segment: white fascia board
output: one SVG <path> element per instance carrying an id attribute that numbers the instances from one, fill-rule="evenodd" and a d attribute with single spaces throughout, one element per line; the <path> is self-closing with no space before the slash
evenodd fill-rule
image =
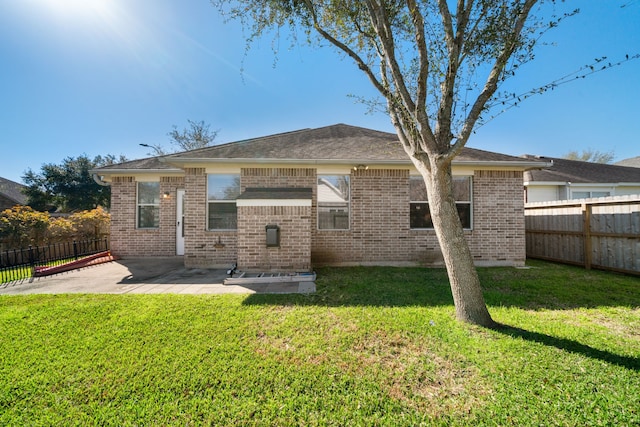
<path id="1" fill-rule="evenodd" d="M 179 168 L 172 168 L 170 169 L 118 169 L 96 170 L 94 169 L 88 171 L 92 174 L 105 175 L 121 175 L 144 174 L 184 174 L 184 170 Z"/>
<path id="2" fill-rule="evenodd" d="M 566 186 L 568 183 L 565 181 L 525 181 L 523 186 L 539 186 L 543 187 L 556 186 Z"/>
<path id="3" fill-rule="evenodd" d="M 161 161 L 181 167 L 185 167 L 192 164 L 200 165 L 205 164 L 225 163 L 250 164 L 286 164 L 315 165 L 326 165 L 330 164 L 339 165 L 347 165 L 356 166 L 361 164 L 369 166 L 375 165 L 414 166 L 410 160 L 374 160 L 352 159 L 316 159 L 312 160 L 294 159 L 283 159 L 229 158 L 220 159 L 186 158 L 172 160 L 171 158 L 163 158 Z M 525 160 L 521 161 L 458 161 L 454 159 L 452 163 L 453 166 L 472 166 L 481 167 L 489 169 L 497 167 L 521 170 L 540 169 L 553 166 L 552 162 L 529 161 Z"/>

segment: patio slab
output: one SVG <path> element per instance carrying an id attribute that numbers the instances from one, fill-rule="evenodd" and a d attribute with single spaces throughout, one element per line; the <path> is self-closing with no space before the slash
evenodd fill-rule
<path id="1" fill-rule="evenodd" d="M 225 269 L 193 269 L 185 268 L 182 256 L 168 258 L 134 258 L 124 259 L 43 277 L 37 277 L 0 285 L 0 294 L 62 294 L 67 293 L 148 294 L 168 293 L 179 294 L 242 294 L 265 293 L 315 293 L 315 282 L 266 283 L 234 285 L 224 285 L 223 280 L 228 277 Z"/>

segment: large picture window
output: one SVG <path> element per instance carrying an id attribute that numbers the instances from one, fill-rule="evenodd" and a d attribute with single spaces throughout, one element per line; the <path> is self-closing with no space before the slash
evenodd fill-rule
<path id="1" fill-rule="evenodd" d="M 318 229 L 325 230 L 338 230 L 349 229 L 350 195 L 350 184 L 349 175 L 323 175 L 318 177 L 317 197 L 318 199 Z"/>
<path id="2" fill-rule="evenodd" d="M 410 227 L 413 229 L 433 229 L 433 224 L 429 207 L 429 203 L 425 184 L 422 177 L 410 177 Z M 463 228 L 468 229 L 472 229 L 472 179 L 468 176 L 463 177 L 453 177 L 453 185 L 454 195 L 458 212 Z"/>
<path id="3" fill-rule="evenodd" d="M 137 182 L 137 228 L 158 228 L 160 221 L 160 182 Z"/>
<path id="4" fill-rule="evenodd" d="M 207 191 L 207 203 L 208 207 L 207 226 L 208 230 L 233 230 L 237 229 L 237 212 L 236 199 L 240 193 L 240 175 L 236 174 L 208 174 Z"/>

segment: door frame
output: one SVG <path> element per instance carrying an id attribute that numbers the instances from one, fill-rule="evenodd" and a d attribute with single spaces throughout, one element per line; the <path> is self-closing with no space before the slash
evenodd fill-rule
<path id="1" fill-rule="evenodd" d="M 184 205 L 185 189 L 177 189 L 176 192 L 176 255 L 184 255 L 185 251 L 185 239 L 184 232 L 185 228 L 184 221 Z"/>

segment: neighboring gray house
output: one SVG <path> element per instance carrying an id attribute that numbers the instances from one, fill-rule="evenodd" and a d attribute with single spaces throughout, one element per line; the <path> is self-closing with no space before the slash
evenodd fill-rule
<path id="1" fill-rule="evenodd" d="M 25 186 L 16 182 L 0 177 L 0 211 L 10 209 L 16 205 L 22 205 L 26 204 L 27 198 L 22 192 Z"/>
<path id="2" fill-rule="evenodd" d="M 404 151 L 395 134 L 340 124 L 314 129 L 306 129 L 213 146 L 167 156 L 131 161 L 95 169 L 93 173 L 111 186 L 111 250 L 117 256 L 183 256 L 186 267 L 227 267 L 236 262 L 241 270 L 307 270 L 319 265 L 442 265 L 442 256 L 429 213 L 429 202 L 422 179 Z M 452 162 L 456 199 L 460 216 L 475 262 L 479 265 L 523 266 L 525 261 L 524 201 L 522 195 L 523 171 L 548 165 L 543 161 L 466 148 Z"/>
<path id="3" fill-rule="evenodd" d="M 535 170 L 524 171 L 525 202 L 536 202 L 627 195 L 640 194 L 640 168 L 629 167 L 556 158 L 526 155 L 522 157 L 533 160 L 537 159 L 552 163 L 551 167 Z"/>

